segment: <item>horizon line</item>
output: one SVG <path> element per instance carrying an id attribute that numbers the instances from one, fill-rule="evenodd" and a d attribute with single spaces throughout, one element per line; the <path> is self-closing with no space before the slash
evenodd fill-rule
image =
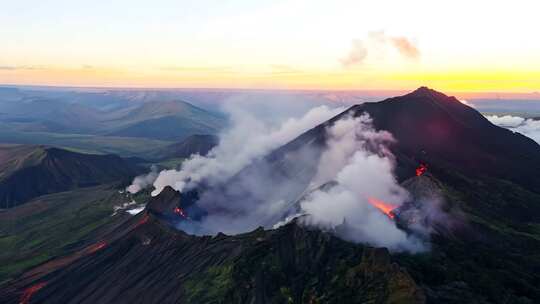
<path id="1" fill-rule="evenodd" d="M 159 87 L 133 86 L 128 85 L 124 86 L 90 85 L 73 85 L 39 84 L 20 84 L 0 83 L 0 88 L 15 88 L 20 89 L 24 88 L 31 89 L 53 89 L 63 90 L 75 89 L 100 90 L 124 90 L 129 91 L 144 90 L 167 91 L 237 91 L 270 92 L 293 92 L 303 93 L 309 92 L 348 93 L 360 92 L 380 94 L 405 94 L 413 91 L 421 87 L 426 87 L 443 93 L 450 96 L 469 95 L 468 98 L 489 98 L 481 95 L 496 95 L 490 98 L 499 99 L 518 98 L 525 99 L 540 99 L 540 92 L 536 91 L 528 92 L 504 91 L 448 91 L 440 90 L 424 85 L 420 85 L 412 89 L 350 89 L 328 88 L 281 88 L 231 87 Z"/>

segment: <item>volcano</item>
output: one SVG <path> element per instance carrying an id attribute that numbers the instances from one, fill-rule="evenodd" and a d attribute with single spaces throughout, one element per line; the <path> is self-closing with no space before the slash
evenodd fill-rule
<path id="1" fill-rule="evenodd" d="M 474 109 L 463 104 L 453 97 L 422 87 L 409 94 L 378 102 L 356 105 L 250 164 L 224 183 L 212 187 L 205 185 L 191 192 L 179 194 L 168 186 L 147 204 L 146 210 L 106 235 L 90 249 L 82 248 L 76 254 L 53 259 L 0 286 L 0 303 L 16 303 L 25 300 L 32 303 L 333 303 L 532 303 L 540 301 L 540 262 L 538 255 L 540 248 L 540 146 L 527 137 L 493 125 Z M 285 216 L 308 191 L 317 170 L 321 148 L 329 145 L 327 128 L 346 116 L 356 117 L 369 113 L 375 129 L 390 131 L 396 140 L 390 147 L 395 157 L 397 179 L 411 194 L 411 202 L 396 209 L 386 206 L 381 211 L 392 215 L 392 220 L 404 230 L 413 230 L 415 223 L 433 222 L 429 251 L 421 254 L 391 253 L 386 249 L 351 243 L 335 237 L 331 231 L 322 231 L 304 226 L 299 218 L 274 230 L 261 228 L 237 235 L 194 236 L 177 229 L 177 223 L 188 220 L 174 212 L 179 208 L 190 217 L 197 204 L 211 205 L 208 198 L 223 200 L 221 205 L 234 214 L 237 204 L 257 204 L 261 198 L 285 198 Z M 273 181 L 272 188 L 244 188 L 253 172 L 261 173 Z M 430 209 L 434 203 L 434 196 L 445 216 L 429 214 L 421 218 L 414 210 Z M 331 182 L 318 187 L 333 187 Z M 444 216 L 452 217 L 451 226 Z M 293 187 L 288 183 L 291 179 L 296 181 Z"/>

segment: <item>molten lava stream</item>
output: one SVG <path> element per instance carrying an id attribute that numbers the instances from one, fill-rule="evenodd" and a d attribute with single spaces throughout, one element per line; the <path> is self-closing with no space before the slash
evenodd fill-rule
<path id="1" fill-rule="evenodd" d="M 424 174 L 427 170 L 427 165 L 426 165 L 422 163 L 416 168 L 416 176 L 420 176 Z"/>
<path id="2" fill-rule="evenodd" d="M 21 304 L 27 304 L 29 303 L 32 296 L 41 289 L 46 286 L 47 283 L 46 282 L 42 282 L 31 286 L 24 290 L 24 291 L 22 294 L 20 301 Z"/>
<path id="3" fill-rule="evenodd" d="M 372 197 L 368 197 L 368 202 L 373 206 L 380 210 L 380 211 L 386 215 L 391 219 L 394 219 L 395 215 L 392 211 L 393 210 L 397 208 L 397 206 L 392 205 L 380 200 Z"/>
<path id="4" fill-rule="evenodd" d="M 104 241 L 100 241 L 102 242 L 99 242 L 88 247 L 89 254 L 92 254 L 106 247 L 107 243 Z"/>
<path id="5" fill-rule="evenodd" d="M 140 226 L 143 225 L 148 222 L 149 218 L 149 215 L 147 214 L 145 214 L 143 218 L 135 225 L 135 229 L 136 228 Z"/>
<path id="6" fill-rule="evenodd" d="M 187 216 L 183 209 L 179 207 L 175 207 L 174 212 L 176 214 L 183 217 L 183 218 L 187 218 Z"/>

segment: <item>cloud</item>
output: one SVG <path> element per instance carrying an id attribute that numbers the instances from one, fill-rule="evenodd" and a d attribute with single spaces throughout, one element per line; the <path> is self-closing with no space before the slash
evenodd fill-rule
<path id="1" fill-rule="evenodd" d="M 517 116 L 508 115 L 500 116 L 494 115 L 492 116 L 486 116 L 487 119 L 494 124 L 511 130 L 515 132 L 518 132 L 534 140 L 540 144 L 540 120 L 532 119 L 528 119 Z"/>
<path id="2" fill-rule="evenodd" d="M 349 67 L 360 64 L 365 60 L 368 54 L 368 50 L 364 44 L 365 43 L 360 40 L 353 40 L 352 43 L 351 49 L 346 57 L 340 59 L 341 64 L 345 67 Z"/>
<path id="3" fill-rule="evenodd" d="M 420 52 L 418 48 L 405 37 L 390 37 L 390 40 L 396 49 L 404 56 L 411 59 L 418 59 L 420 56 Z"/>
<path id="4" fill-rule="evenodd" d="M 380 57 L 383 57 L 386 49 L 394 49 L 402 56 L 413 61 L 419 59 L 421 54 L 419 49 L 407 37 L 401 36 L 389 36 L 383 31 L 374 31 L 369 33 L 367 39 L 354 39 L 352 42 L 352 46 L 347 56 L 340 59 L 342 66 L 346 68 L 362 64 L 367 59 L 369 54 L 374 54 Z"/>
<path id="5" fill-rule="evenodd" d="M 28 66 L 20 65 L 22 66 L 16 65 L 12 65 L 14 66 L 7 65 L 9 66 L 0 66 L 0 70 L 12 71 L 21 70 L 35 70 L 44 69 L 43 67 L 37 66 Z"/>
<path id="6" fill-rule="evenodd" d="M 525 119 L 521 117 L 508 115 L 500 116 L 495 115 L 493 116 L 486 116 L 487 119 L 494 124 L 495 124 L 502 127 L 509 128 L 513 128 L 517 127 L 521 125 L 525 122 Z"/>

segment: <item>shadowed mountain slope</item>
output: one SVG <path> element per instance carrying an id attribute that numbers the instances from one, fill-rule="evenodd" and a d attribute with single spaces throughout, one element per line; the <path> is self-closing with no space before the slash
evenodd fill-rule
<path id="1" fill-rule="evenodd" d="M 142 137 L 167 140 L 182 140 L 191 135 L 198 134 L 216 134 L 220 129 L 224 127 L 226 122 L 225 118 L 217 114 L 204 110 L 182 101 L 158 101 L 146 103 L 130 112 L 125 116 L 117 121 L 111 121 L 107 124 L 117 125 L 114 130 L 108 134 L 115 136 L 138 137 Z"/>
<path id="2" fill-rule="evenodd" d="M 203 156 L 207 155 L 210 150 L 218 144 L 219 140 L 218 136 L 212 135 L 201 135 L 197 134 L 195 135 L 191 135 L 181 142 L 175 143 L 164 148 L 159 150 L 156 154 L 157 158 L 161 159 L 176 158 L 188 158 L 194 154 L 198 154 Z"/>
<path id="3" fill-rule="evenodd" d="M 31 298 L 31 303 L 179 303 L 284 303 L 288 302 L 309 303 L 335 303 L 375 301 L 375 303 L 423 303 L 425 299 L 423 293 L 405 271 L 392 261 L 387 250 L 356 245 L 343 241 L 323 232 L 307 229 L 292 223 L 276 230 L 268 231 L 261 229 L 234 236 L 223 235 L 200 237 L 190 236 L 171 227 L 156 214 L 156 210 L 169 205 L 179 197 L 166 188 L 159 197 L 152 200 L 147 211 L 137 216 L 123 226 L 124 233 L 111 234 L 101 242 L 62 260 L 40 266 L 41 271 L 29 272 L 18 280 L 0 288 L 0 300 L 4 303 L 16 303 L 25 297 Z M 109 282 L 115 282 L 114 287 Z"/>
<path id="4" fill-rule="evenodd" d="M 46 194 L 63 191 L 75 188 L 92 186 L 130 178 L 136 174 L 138 169 L 118 156 L 114 155 L 98 155 L 77 153 L 57 148 L 42 146 L 4 145 L 0 147 L 0 208 L 9 208 L 23 203 L 34 197 Z"/>
<path id="5" fill-rule="evenodd" d="M 398 158 L 403 155 L 411 159 L 422 160 L 459 170 L 467 175 L 495 177 L 509 180 L 540 194 L 540 145 L 529 138 L 492 124 L 476 110 L 459 102 L 455 97 L 449 97 L 439 92 L 423 87 L 407 95 L 388 99 L 377 103 L 367 103 L 355 106 L 347 111 L 353 115 L 360 115 L 364 112 L 369 113 L 376 128 L 390 131 L 397 141 L 394 149 Z"/>

